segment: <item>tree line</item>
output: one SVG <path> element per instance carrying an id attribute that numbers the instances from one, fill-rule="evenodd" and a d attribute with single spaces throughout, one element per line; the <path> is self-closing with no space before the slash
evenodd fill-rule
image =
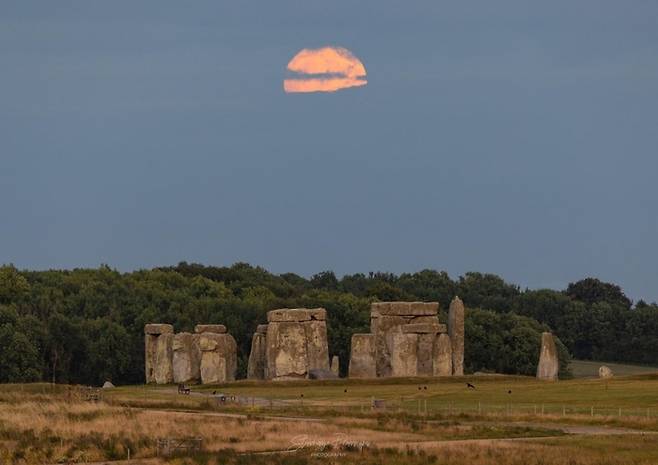
<path id="1" fill-rule="evenodd" d="M 121 384 L 143 383 L 144 351 L 143 327 L 147 322 L 173 323 L 176 331 L 191 331 L 199 323 L 224 323 L 239 344 L 238 374 L 244 376 L 253 332 L 258 324 L 266 322 L 266 312 L 274 308 L 325 307 L 328 313 L 329 354 L 340 356 L 342 373 L 346 373 L 352 333 L 369 332 L 369 308 L 372 301 L 416 300 L 440 302 L 441 318 L 445 323 L 448 304 L 458 294 L 467 306 L 465 359 L 466 372 L 486 371 L 532 375 L 536 368 L 541 331 L 551 330 L 558 338 L 561 376 L 568 377 L 569 357 L 646 364 L 658 364 L 658 306 L 640 301 L 635 304 L 616 285 L 589 278 L 571 284 L 564 290 L 523 290 L 493 274 L 469 273 L 452 280 L 446 272 L 430 270 L 404 274 L 376 273 L 346 275 L 339 280 L 332 271 L 321 272 L 308 279 L 292 273 L 275 275 L 262 268 L 240 262 L 228 268 L 181 263 L 176 266 L 122 273 L 105 266 L 94 269 L 26 271 L 10 266 L 0 267 L 0 382 L 47 381 L 65 383 L 99 384 L 106 380 Z"/>

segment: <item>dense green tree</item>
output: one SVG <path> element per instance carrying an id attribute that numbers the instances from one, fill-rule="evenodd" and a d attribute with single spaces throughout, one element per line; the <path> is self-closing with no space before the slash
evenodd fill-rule
<path id="1" fill-rule="evenodd" d="M 611 305 L 619 305 L 626 309 L 630 309 L 632 302 L 623 292 L 621 288 L 614 284 L 603 282 L 595 278 L 587 278 L 576 282 L 569 284 L 566 290 L 566 294 L 573 299 L 583 302 L 589 305 L 600 303 L 607 303 Z"/>

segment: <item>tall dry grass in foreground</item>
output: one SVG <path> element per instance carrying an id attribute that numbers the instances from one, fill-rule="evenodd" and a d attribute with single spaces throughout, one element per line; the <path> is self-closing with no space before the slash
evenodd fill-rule
<path id="1" fill-rule="evenodd" d="M 326 422 L 308 422 L 236 418 L 223 416 L 212 413 L 139 410 L 108 405 L 61 401 L 39 402 L 28 401 L 14 404 L 0 403 L 0 456 L 8 463 L 41 463 L 45 461 L 55 461 L 65 458 L 83 461 L 127 458 L 129 449 L 132 457 L 149 457 L 155 455 L 156 438 L 171 437 L 202 436 L 205 450 L 214 451 L 230 447 L 237 451 L 262 451 L 287 449 L 301 443 L 322 441 L 331 442 L 348 436 L 351 440 L 369 443 L 384 443 L 395 440 L 415 441 L 425 439 L 422 435 L 410 432 L 395 433 Z"/>

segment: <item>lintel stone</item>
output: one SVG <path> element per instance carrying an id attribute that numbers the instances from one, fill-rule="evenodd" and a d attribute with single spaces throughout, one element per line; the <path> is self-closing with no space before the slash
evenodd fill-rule
<path id="1" fill-rule="evenodd" d="M 223 334 L 227 333 L 227 329 L 225 325 L 217 324 L 203 324 L 195 326 L 195 333 L 208 333 Z"/>
<path id="2" fill-rule="evenodd" d="M 154 335 L 169 334 L 173 334 L 173 325 L 167 324 L 146 324 L 144 328 L 144 334 Z"/>
<path id="3" fill-rule="evenodd" d="M 423 334 L 429 333 L 433 334 L 446 333 L 447 331 L 446 325 L 442 324 L 427 324 L 419 323 L 417 324 L 408 324 L 401 327 L 403 333 L 414 333 Z"/>
<path id="4" fill-rule="evenodd" d="M 323 321 L 326 320 L 326 310 L 322 308 L 316 308 L 314 309 L 281 309 L 269 311 L 267 314 L 268 322 L 299 322 L 315 320 Z"/>

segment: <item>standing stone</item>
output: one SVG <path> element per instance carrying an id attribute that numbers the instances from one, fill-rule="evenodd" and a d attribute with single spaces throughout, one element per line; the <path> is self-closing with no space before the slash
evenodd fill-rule
<path id="1" fill-rule="evenodd" d="M 418 333 L 417 354 L 417 376 L 424 376 L 429 377 L 433 376 L 433 350 L 436 337 L 436 333 Z"/>
<path id="2" fill-rule="evenodd" d="M 330 370 L 327 334 L 326 321 L 311 320 L 303 323 L 306 338 L 307 348 L 307 372 L 313 369 Z"/>
<path id="3" fill-rule="evenodd" d="M 549 332 L 543 332 L 542 334 L 540 354 L 536 377 L 539 379 L 554 381 L 558 379 L 559 361 L 556 346 L 552 334 Z"/>
<path id="4" fill-rule="evenodd" d="M 253 335 L 250 354 L 248 363 L 247 376 L 248 379 L 256 379 L 261 380 L 265 379 L 266 353 L 266 333 L 257 331 Z"/>
<path id="5" fill-rule="evenodd" d="M 451 302 L 449 307 L 448 324 L 448 330 L 451 342 L 452 352 L 452 364 L 453 374 L 461 377 L 464 373 L 464 305 L 460 298 L 456 296 Z"/>
<path id="6" fill-rule="evenodd" d="M 199 346 L 199 335 L 185 332 L 173 335 L 173 379 L 174 383 L 182 383 L 195 382 L 200 380 L 200 374 L 201 352 Z"/>
<path id="7" fill-rule="evenodd" d="M 613 373 L 611 369 L 604 365 L 600 367 L 599 366 L 598 374 L 599 378 L 605 379 L 613 377 Z"/>
<path id="8" fill-rule="evenodd" d="M 321 308 L 315 309 L 281 309 L 268 312 L 268 323 L 266 331 L 265 350 L 265 375 L 267 379 L 291 379 L 308 378 L 310 370 L 322 370 L 329 371 L 329 360 L 326 321 L 326 310 Z"/>
<path id="9" fill-rule="evenodd" d="M 233 337 L 229 334 L 204 332 L 199 335 L 199 345 L 201 352 L 200 376 L 203 384 L 217 384 L 235 380 L 237 368 L 237 345 Z"/>
<path id="10" fill-rule="evenodd" d="M 353 334 L 351 338 L 351 349 L 349 367 L 349 378 L 376 378 L 375 339 L 373 334 Z"/>
<path id="11" fill-rule="evenodd" d="M 339 376 L 340 368 L 340 364 L 338 355 L 334 355 L 331 360 L 330 369 L 337 377 Z"/>
<path id="12" fill-rule="evenodd" d="M 376 302 L 371 305 L 371 331 L 375 338 L 376 368 L 377 376 L 382 377 L 393 376 L 392 361 L 393 355 L 393 340 L 394 336 L 403 332 L 403 328 L 410 324 L 422 324 L 431 326 L 438 323 L 437 315 L 438 311 L 438 302 Z"/>
<path id="13" fill-rule="evenodd" d="M 447 334 L 443 333 L 436 336 L 436 337 L 433 349 L 433 376 L 452 376 L 452 351 L 450 338 Z"/>
<path id="14" fill-rule="evenodd" d="M 269 379 L 282 379 L 305 378 L 308 370 L 306 335 L 305 329 L 302 323 L 294 322 L 278 322 L 268 324 L 268 328 L 266 338 L 266 347 L 267 373 Z"/>
<path id="15" fill-rule="evenodd" d="M 396 377 L 412 377 L 418 375 L 417 371 L 418 361 L 417 353 L 419 334 L 394 334 L 392 337 L 391 360 L 391 376 Z"/>
<path id="16" fill-rule="evenodd" d="M 145 375 L 146 383 L 167 384 L 173 382 L 173 326 L 168 324 L 147 324 L 145 328 Z"/>

